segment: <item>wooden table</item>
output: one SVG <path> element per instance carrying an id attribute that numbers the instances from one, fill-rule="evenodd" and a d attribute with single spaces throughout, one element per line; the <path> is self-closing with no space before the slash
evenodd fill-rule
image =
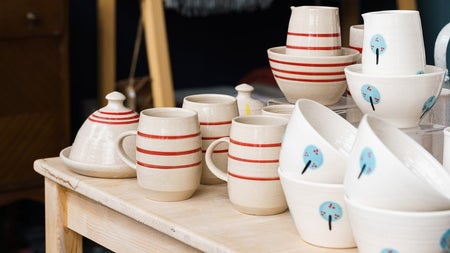
<path id="1" fill-rule="evenodd" d="M 46 247 L 46 252 L 82 252 L 82 236 L 86 237 L 116 252 L 259 252 L 306 252 L 310 253 L 333 252 L 357 252 L 356 249 L 333 250 L 312 246 L 301 240 L 289 212 L 271 216 L 253 216 L 240 213 L 234 209 L 229 202 L 225 184 L 217 185 L 201 185 L 192 198 L 177 202 L 161 202 L 153 201 L 145 197 L 145 190 L 139 187 L 135 178 L 125 179 L 105 179 L 88 177 L 74 173 L 57 158 L 38 159 L 34 163 L 34 170 L 45 177 Z"/>

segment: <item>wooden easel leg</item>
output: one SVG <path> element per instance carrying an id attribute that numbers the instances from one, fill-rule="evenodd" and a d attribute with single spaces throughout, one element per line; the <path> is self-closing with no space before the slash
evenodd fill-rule
<path id="1" fill-rule="evenodd" d="M 148 62 L 151 81 L 151 85 L 154 107 L 161 107 L 174 106 L 175 104 L 174 92 L 169 53 L 164 13 L 163 0 L 141 0 L 141 6 L 142 20 L 144 28 Z"/>

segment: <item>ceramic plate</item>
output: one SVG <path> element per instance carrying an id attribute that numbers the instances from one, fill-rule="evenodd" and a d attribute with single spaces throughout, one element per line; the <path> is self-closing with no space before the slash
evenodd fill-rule
<path id="1" fill-rule="evenodd" d="M 70 169 L 79 174 L 93 177 L 110 178 L 123 178 L 136 177 L 136 171 L 128 166 L 124 164 L 116 165 L 89 164 L 77 161 L 70 159 L 70 155 L 71 147 L 67 147 L 60 152 L 59 156 L 65 165 L 67 165 Z"/>

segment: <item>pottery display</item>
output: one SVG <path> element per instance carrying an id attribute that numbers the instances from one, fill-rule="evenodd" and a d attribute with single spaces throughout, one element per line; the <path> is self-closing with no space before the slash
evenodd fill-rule
<path id="1" fill-rule="evenodd" d="M 136 172 L 121 160 L 116 150 L 114 142 L 116 137 L 121 133 L 128 130 L 134 130 L 138 127 L 139 116 L 136 112 L 124 106 L 125 96 L 119 92 L 112 92 L 106 95 L 109 104 L 91 114 L 85 121 L 78 131 L 71 147 L 68 147 L 61 151 L 60 156 L 63 161 L 66 165 L 77 173 L 89 176 L 111 178 L 136 177 Z M 134 154 L 135 150 L 134 141 L 131 137 L 125 144 L 125 149 L 128 154 Z"/>

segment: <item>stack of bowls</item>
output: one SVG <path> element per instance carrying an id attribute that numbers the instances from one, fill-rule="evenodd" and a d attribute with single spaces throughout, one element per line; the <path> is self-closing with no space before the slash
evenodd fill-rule
<path id="1" fill-rule="evenodd" d="M 344 180 L 345 200 L 351 225 L 356 243 L 360 252 L 406 252 L 411 253 L 418 252 L 450 252 L 450 173 L 428 152 L 419 144 L 401 130 L 378 116 L 371 114 L 366 114 L 361 120 L 354 143 L 347 162 L 347 169 Z"/>
<path id="2" fill-rule="evenodd" d="M 339 248 L 347 248 L 356 247 L 349 221 L 344 199 L 344 188 L 343 181 L 346 169 L 346 165 L 357 131 L 354 126 L 326 106 L 314 101 L 306 99 L 299 99 L 295 105 L 282 142 L 279 163 L 279 176 L 290 212 L 301 238 L 308 243 L 322 247 Z"/>
<path id="3" fill-rule="evenodd" d="M 373 113 L 380 116 L 400 128 L 408 128 L 417 127 L 424 116 L 434 105 L 440 93 L 444 76 L 444 68 L 426 65 L 425 52 L 419 11 L 395 10 L 387 11 L 371 12 L 363 14 L 364 24 L 364 34 L 362 50 L 362 63 L 345 67 L 345 72 L 349 90 L 355 103 L 363 113 Z"/>
<path id="4" fill-rule="evenodd" d="M 339 11 L 337 7 L 314 6 L 302 6 L 298 7 L 291 7 L 292 12 L 289 23 L 286 42 L 286 46 L 273 47 L 267 50 L 269 61 L 273 75 L 280 89 L 290 103 L 294 103 L 298 98 L 305 98 L 313 100 L 325 105 L 331 105 L 337 103 L 346 90 L 347 86 L 344 70 L 345 67 L 356 63 L 360 57 L 360 53 L 356 50 L 348 48 L 341 47 L 341 40 L 339 16 Z"/>

